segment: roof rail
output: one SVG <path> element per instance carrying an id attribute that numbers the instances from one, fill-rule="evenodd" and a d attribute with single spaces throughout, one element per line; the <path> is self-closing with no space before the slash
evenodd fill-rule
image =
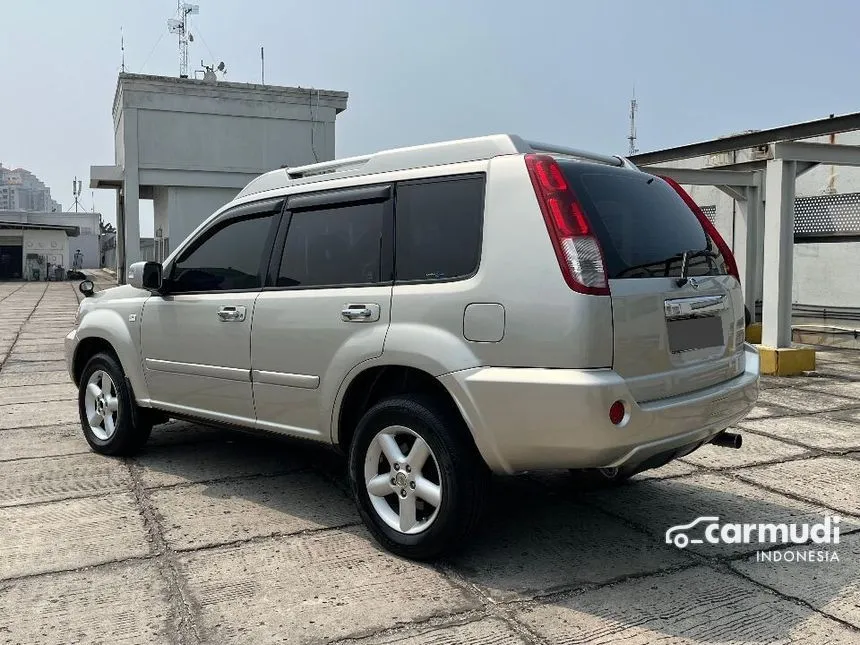
<path id="1" fill-rule="evenodd" d="M 566 147 L 529 141 L 513 134 L 501 134 L 449 141 L 385 150 L 372 154 L 288 168 L 266 174 L 252 181 L 240 192 L 240 196 L 285 186 L 297 180 L 302 183 L 326 176 L 343 177 L 491 159 L 501 155 L 532 153 L 542 153 L 567 156 L 614 166 L 635 167 L 622 157 L 604 155 Z"/>
<path id="2" fill-rule="evenodd" d="M 354 157 L 317 163 L 294 167 L 287 167 L 288 178 L 301 178 L 324 173 L 334 172 L 352 167 L 357 167 L 366 163 L 372 159 L 374 155 L 363 155 Z"/>

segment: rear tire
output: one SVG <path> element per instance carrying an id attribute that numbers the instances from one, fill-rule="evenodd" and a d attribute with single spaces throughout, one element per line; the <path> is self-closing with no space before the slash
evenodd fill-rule
<path id="1" fill-rule="evenodd" d="M 380 401 L 367 411 L 358 424 L 349 452 L 349 471 L 351 486 L 361 517 L 375 539 L 386 549 L 403 557 L 420 560 L 433 558 L 462 546 L 479 522 L 489 483 L 489 470 L 479 455 L 459 414 L 432 397 L 405 395 Z"/>
<path id="2" fill-rule="evenodd" d="M 146 444 L 152 429 L 152 423 L 148 415 L 142 413 L 135 403 L 123 370 L 116 358 L 109 353 L 98 353 L 88 361 L 81 375 L 78 401 L 80 418 L 84 435 L 92 449 L 101 454 L 115 456 L 133 455 Z"/>

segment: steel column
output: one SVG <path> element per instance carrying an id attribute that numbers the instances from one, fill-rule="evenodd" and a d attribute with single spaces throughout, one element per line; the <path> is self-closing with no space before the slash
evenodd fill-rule
<path id="1" fill-rule="evenodd" d="M 759 187 L 748 187 L 744 189 L 745 199 L 737 201 L 743 217 L 737 224 L 734 254 L 738 267 L 743 290 L 745 304 L 755 320 L 755 302 L 761 295 L 763 237 L 761 191 Z"/>
<path id="2" fill-rule="evenodd" d="M 765 198 L 763 291 L 762 344 L 769 347 L 782 348 L 791 347 L 791 320 L 794 232 L 794 213 L 796 162 L 775 158 L 767 163 Z"/>

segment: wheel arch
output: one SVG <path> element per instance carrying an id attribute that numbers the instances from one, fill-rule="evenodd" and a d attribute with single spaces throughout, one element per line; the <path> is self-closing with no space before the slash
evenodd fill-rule
<path id="1" fill-rule="evenodd" d="M 86 364 L 92 356 L 102 351 L 112 354 L 120 364 L 130 384 L 137 403 L 146 402 L 149 398 L 144 376 L 141 367 L 139 352 L 128 328 L 118 313 L 107 310 L 89 312 L 78 329 L 78 340 L 72 360 L 72 376 L 75 384 L 79 385 L 81 375 Z"/>
<path id="2" fill-rule="evenodd" d="M 475 443 L 471 428 L 454 396 L 439 379 L 423 369 L 403 364 L 377 364 L 357 369 L 353 375 L 345 380 L 333 411 L 332 426 L 332 443 L 345 453 L 349 452 L 349 447 L 357 425 L 363 414 L 373 405 L 382 399 L 401 394 L 420 394 L 429 395 L 458 415 L 469 430 L 470 440 Z"/>

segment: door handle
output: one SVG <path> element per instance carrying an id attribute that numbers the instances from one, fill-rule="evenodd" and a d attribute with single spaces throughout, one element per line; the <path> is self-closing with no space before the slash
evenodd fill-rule
<path id="1" fill-rule="evenodd" d="M 370 304 L 346 304 L 341 311 L 341 320 L 348 322 L 372 322 L 380 319 L 380 308 L 378 304 L 372 303 Z"/>
<path id="2" fill-rule="evenodd" d="M 222 306 L 217 313 L 219 319 L 223 322 L 241 322 L 245 320 L 246 310 L 246 306 Z"/>

